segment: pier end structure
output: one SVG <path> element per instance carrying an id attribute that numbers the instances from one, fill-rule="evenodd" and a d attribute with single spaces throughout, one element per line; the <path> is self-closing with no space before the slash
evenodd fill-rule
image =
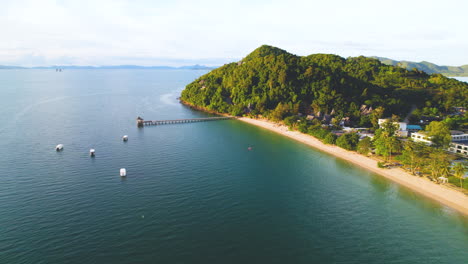
<path id="1" fill-rule="evenodd" d="M 138 116 L 136 120 L 138 128 L 139 127 L 143 127 L 144 125 L 144 119 L 139 116 Z"/>

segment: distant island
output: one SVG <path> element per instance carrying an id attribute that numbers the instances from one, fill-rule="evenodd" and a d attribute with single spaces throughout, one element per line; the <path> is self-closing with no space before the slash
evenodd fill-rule
<path id="1" fill-rule="evenodd" d="M 10 66 L 0 65 L 0 69 L 165 69 L 170 70 L 177 69 L 200 70 L 208 70 L 217 68 L 217 66 L 207 66 L 201 65 L 195 64 L 197 65 L 182 66 L 178 67 L 168 66 L 150 66 L 128 65 L 119 65 L 111 66 L 113 65 L 101 66 L 64 66 L 60 65 L 50 66 L 25 67 L 19 66 Z"/>
<path id="2" fill-rule="evenodd" d="M 402 61 L 393 60 L 388 58 L 380 57 L 371 57 L 378 59 L 384 64 L 389 65 L 401 67 L 409 70 L 416 69 L 425 72 L 429 74 L 437 73 L 442 74 L 446 76 L 457 77 L 468 77 L 468 65 L 458 66 L 440 66 L 430 62 L 424 61 L 420 62 Z"/>
<path id="3" fill-rule="evenodd" d="M 452 77 L 468 77 L 468 65 L 458 66 L 440 66 L 433 63 L 424 61 L 422 62 L 400 61 L 382 57 L 373 56 L 369 58 L 379 59 L 383 64 L 395 66 L 411 70 L 416 69 L 420 71 L 423 71 L 429 74 L 437 73 Z M 115 65 L 93 66 L 78 66 L 72 65 L 64 66 L 60 65 L 52 66 L 40 66 L 30 67 L 16 66 L 0 65 L 0 69 L 182 69 L 205 70 L 210 70 L 220 67 L 218 66 L 208 66 L 195 64 L 197 65 L 192 65 L 176 67 L 170 66 L 150 66 L 128 65 Z"/>

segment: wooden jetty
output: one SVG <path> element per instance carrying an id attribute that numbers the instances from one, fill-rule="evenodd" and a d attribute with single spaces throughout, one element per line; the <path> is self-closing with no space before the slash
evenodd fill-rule
<path id="1" fill-rule="evenodd" d="M 176 124 L 186 123 L 201 122 L 209 121 L 224 120 L 233 119 L 236 117 L 232 116 L 222 116 L 220 117 L 215 117 L 199 118 L 185 119 L 165 120 L 145 120 L 141 117 L 137 117 L 136 122 L 137 120 L 137 126 L 140 127 L 152 125 Z"/>

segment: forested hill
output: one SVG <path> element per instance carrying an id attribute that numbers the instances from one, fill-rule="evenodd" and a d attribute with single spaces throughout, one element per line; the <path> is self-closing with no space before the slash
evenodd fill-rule
<path id="1" fill-rule="evenodd" d="M 193 105 L 215 111 L 237 115 L 245 113 L 267 116 L 276 115 L 277 119 L 299 113 L 321 115 L 327 114 L 339 117 L 348 117 L 358 123 L 365 124 L 369 122 L 369 115 L 378 108 L 386 116 L 394 114 L 404 117 L 414 105 L 421 111 L 428 111 L 435 114 L 451 111 L 456 106 L 468 106 L 468 84 L 436 74 L 430 75 L 418 70 L 412 71 L 399 67 L 384 64 L 376 59 L 364 57 L 354 57 L 346 59 L 335 55 L 325 54 L 315 54 L 303 57 L 294 55 L 275 47 L 265 45 L 256 49 L 239 62 L 227 64 L 204 75 L 188 85 L 182 93 L 181 99 Z"/>
<path id="2" fill-rule="evenodd" d="M 381 57 L 372 57 L 378 59 L 383 63 L 389 65 L 398 66 L 410 70 L 415 68 L 430 74 L 435 73 L 439 73 L 443 74 L 447 76 L 468 76 L 468 65 L 458 66 L 440 66 L 433 63 L 424 61 L 422 62 L 400 61 L 390 59 Z"/>

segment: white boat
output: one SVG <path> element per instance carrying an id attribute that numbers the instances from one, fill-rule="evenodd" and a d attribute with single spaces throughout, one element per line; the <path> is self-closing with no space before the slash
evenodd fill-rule
<path id="1" fill-rule="evenodd" d="M 55 147 L 56 151 L 60 151 L 63 150 L 64 146 L 63 144 L 59 144 Z"/>
<path id="2" fill-rule="evenodd" d="M 95 156 L 95 149 L 90 149 L 90 156 Z"/>
<path id="3" fill-rule="evenodd" d="M 120 171 L 120 175 L 121 177 L 125 177 L 126 175 L 126 169 L 125 168 L 121 168 Z"/>
<path id="4" fill-rule="evenodd" d="M 123 141 L 127 141 L 128 139 L 128 135 L 125 135 L 122 137 Z"/>

